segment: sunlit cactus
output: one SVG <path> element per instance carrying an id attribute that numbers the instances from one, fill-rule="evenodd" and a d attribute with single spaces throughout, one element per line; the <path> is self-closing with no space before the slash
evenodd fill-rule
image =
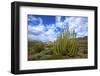
<path id="1" fill-rule="evenodd" d="M 66 30 L 62 30 L 64 31 L 60 33 L 57 37 L 57 39 L 54 43 L 53 49 L 53 53 L 56 55 L 62 55 L 73 56 L 77 55 L 78 51 L 78 46 L 76 40 L 75 41 L 76 35 L 74 29 L 73 32 L 72 32 L 69 31 L 69 27 L 68 26 Z M 73 35 L 71 36 L 70 37 L 70 33 Z"/>
<path id="2" fill-rule="evenodd" d="M 78 47 L 78 42 L 77 44 L 75 37 L 76 39 L 76 35 L 74 30 L 73 29 L 72 36 L 72 37 L 70 41 L 70 46 L 68 54 L 70 56 L 76 56 L 79 50 Z"/>

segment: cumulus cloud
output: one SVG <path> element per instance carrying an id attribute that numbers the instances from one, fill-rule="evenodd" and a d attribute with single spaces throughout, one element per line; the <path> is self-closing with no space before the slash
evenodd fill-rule
<path id="1" fill-rule="evenodd" d="M 28 39 L 31 40 L 36 40 L 45 42 L 49 41 L 53 41 L 56 40 L 57 34 L 57 33 L 62 32 L 60 31 L 64 28 L 65 30 L 68 26 L 71 30 L 75 30 L 77 38 L 78 37 L 80 37 L 87 36 L 88 30 L 87 31 L 88 27 L 88 18 L 87 17 L 83 17 L 73 16 L 64 17 L 64 20 L 61 20 L 62 16 L 54 16 L 55 20 L 55 22 L 51 24 L 46 24 L 42 22 L 47 19 L 42 19 L 42 18 L 38 16 L 38 17 L 34 15 L 35 16 L 30 15 L 32 16 L 28 16 Z"/>
<path id="2" fill-rule="evenodd" d="M 66 21 L 63 21 L 67 23 L 68 23 L 69 29 L 71 29 L 75 30 L 77 38 L 78 37 L 80 37 L 87 36 L 88 30 L 88 18 L 86 17 L 80 17 L 72 16 L 74 17 L 69 17 L 67 18 L 66 16 Z"/>

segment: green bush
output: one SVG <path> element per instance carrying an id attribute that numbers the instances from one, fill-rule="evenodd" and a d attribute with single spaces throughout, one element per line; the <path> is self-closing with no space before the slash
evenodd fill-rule
<path id="1" fill-rule="evenodd" d="M 45 60 L 53 58 L 52 57 L 52 55 L 44 55 L 40 57 L 40 60 Z"/>
<path id="2" fill-rule="evenodd" d="M 33 42 L 29 42 L 29 46 L 27 47 L 29 47 L 29 51 L 32 51 L 33 50 L 37 53 L 42 52 L 40 51 L 44 50 L 45 47 L 44 46 L 45 44 L 41 42 L 35 41 Z"/>

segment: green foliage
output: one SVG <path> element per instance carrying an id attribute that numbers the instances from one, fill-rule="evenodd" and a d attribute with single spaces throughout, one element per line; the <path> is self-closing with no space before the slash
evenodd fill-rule
<path id="1" fill-rule="evenodd" d="M 29 42 L 29 46 L 27 47 L 29 47 L 35 51 L 36 52 L 42 52 L 40 51 L 44 50 L 44 43 L 36 41 L 35 40 L 33 44 L 33 42 Z M 32 50 L 31 49 L 31 51 L 32 51 Z"/>
<path id="2" fill-rule="evenodd" d="M 72 38 L 70 42 L 70 46 L 68 54 L 70 56 L 76 56 L 78 54 L 79 48 L 77 44 L 79 43 L 77 43 L 75 37 L 76 39 L 75 35 L 75 31 L 73 31 L 72 34 Z"/>
<path id="3" fill-rule="evenodd" d="M 71 32 L 69 30 L 69 28 L 66 28 L 68 29 L 63 31 L 65 32 L 60 33 L 57 37 L 57 39 L 54 43 L 53 49 L 53 53 L 57 56 L 58 55 L 62 56 L 63 55 L 73 56 L 77 55 L 79 48 L 78 50 L 78 46 L 77 43 L 75 39 L 76 39 L 75 35 L 75 31 Z M 72 34 L 72 38 L 71 39 L 70 33 Z"/>
<path id="4" fill-rule="evenodd" d="M 39 58 L 42 60 L 52 59 L 52 55 L 44 55 Z"/>

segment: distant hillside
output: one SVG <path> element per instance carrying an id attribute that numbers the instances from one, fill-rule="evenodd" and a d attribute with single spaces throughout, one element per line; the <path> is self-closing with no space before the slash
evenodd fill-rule
<path id="1" fill-rule="evenodd" d="M 88 37 L 86 35 L 85 37 L 81 37 L 76 39 L 77 43 L 78 41 L 79 46 L 86 46 L 87 48 L 88 42 Z"/>
<path id="2" fill-rule="evenodd" d="M 88 38 L 88 36 L 83 36 L 85 37 L 80 37 L 76 39 L 78 40 L 87 40 Z"/>
<path id="3" fill-rule="evenodd" d="M 80 51 L 82 53 L 87 56 L 85 57 L 87 57 L 88 53 L 88 36 L 84 36 L 86 37 L 82 37 L 75 39 L 77 40 Z"/>

